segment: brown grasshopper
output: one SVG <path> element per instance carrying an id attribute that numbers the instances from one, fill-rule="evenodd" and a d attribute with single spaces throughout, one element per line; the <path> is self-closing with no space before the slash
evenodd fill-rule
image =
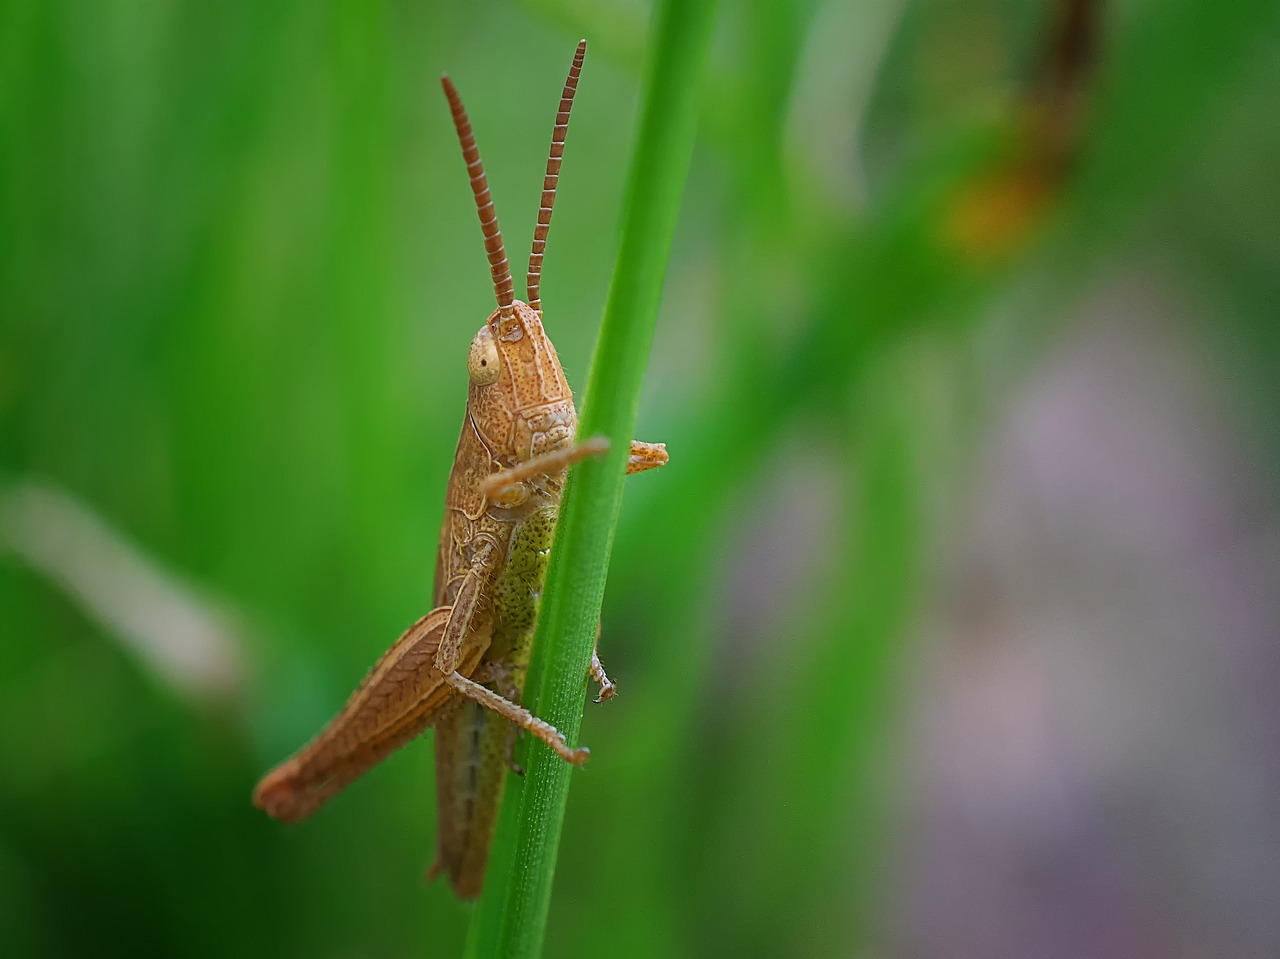
<path id="1" fill-rule="evenodd" d="M 276 819 L 292 823 L 311 815 L 347 785 L 430 726 L 434 726 L 438 801 L 438 855 L 429 875 L 447 871 L 456 894 L 467 899 L 479 895 L 507 767 L 514 768 L 515 732 L 527 729 L 569 763 L 583 764 L 589 750 L 570 746 L 558 730 L 519 705 L 566 471 L 572 463 L 607 450 L 606 438 L 576 442 L 577 414 L 562 367 L 542 324 L 539 280 L 570 112 L 585 53 L 585 40 L 576 51 L 557 112 L 528 273 L 528 303 L 514 299 L 512 278 L 482 163 L 465 109 L 449 77 L 442 79 L 475 197 L 498 305 L 471 342 L 467 363 L 470 380 L 466 413 L 448 484 L 434 585 L 434 608 L 414 624 L 385 653 L 339 713 L 309 744 L 260 780 L 253 802 Z M 627 473 L 661 466 L 668 460 L 664 445 L 632 442 Z M 589 673 L 601 686 L 600 702 L 616 691 L 594 653 Z"/>

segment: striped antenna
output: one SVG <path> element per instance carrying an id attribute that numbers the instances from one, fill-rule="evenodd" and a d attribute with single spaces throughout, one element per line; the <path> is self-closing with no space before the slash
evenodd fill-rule
<path id="1" fill-rule="evenodd" d="M 447 97 L 469 175 L 485 240 L 485 245 L 501 317 L 506 320 L 513 317 L 513 283 L 491 195 L 469 119 L 457 91 L 449 77 L 442 77 L 442 86 Z"/>
<path id="2" fill-rule="evenodd" d="M 564 88 L 554 128 L 549 158 L 544 179 L 544 185 L 529 265 L 527 284 L 529 306 L 541 313 L 539 290 L 540 275 L 558 179 L 563 155 L 569 117 L 585 54 L 586 39 L 579 42 Z"/>

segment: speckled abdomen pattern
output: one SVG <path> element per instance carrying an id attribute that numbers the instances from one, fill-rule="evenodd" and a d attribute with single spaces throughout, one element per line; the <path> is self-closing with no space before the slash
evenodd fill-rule
<path id="1" fill-rule="evenodd" d="M 510 540 L 506 562 L 494 585 L 495 633 L 491 646 L 497 653 L 515 652 L 514 661 L 509 664 L 522 671 L 527 666 L 531 642 L 548 565 L 558 511 L 556 506 L 545 506 L 536 510 L 517 526 Z"/>

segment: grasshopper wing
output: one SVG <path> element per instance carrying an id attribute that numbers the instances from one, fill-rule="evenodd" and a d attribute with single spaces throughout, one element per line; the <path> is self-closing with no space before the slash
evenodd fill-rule
<path id="1" fill-rule="evenodd" d="M 451 704 L 455 695 L 432 664 L 452 607 L 438 607 L 420 619 L 383 655 L 340 712 L 307 746 L 263 777 L 254 791 L 254 803 L 274 818 L 286 822 L 297 822 L 311 815 L 350 783 L 433 724 Z M 459 671 L 466 675 L 474 671 L 489 644 L 492 623 L 477 616 L 460 653 Z"/>

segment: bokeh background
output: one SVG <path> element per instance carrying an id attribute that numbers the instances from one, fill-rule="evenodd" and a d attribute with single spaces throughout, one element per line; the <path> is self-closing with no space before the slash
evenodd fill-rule
<path id="1" fill-rule="evenodd" d="M 1268 957 L 1280 941 L 1280 176 L 1280 7 L 1264 0 L 807 0 L 722 4 L 703 99 L 702 121 L 637 432 L 670 445 L 670 467 L 629 481 L 605 608 L 601 651 L 622 695 L 586 716 L 591 765 L 575 776 L 548 935 L 548 956 Z M 316 731 L 397 633 L 427 607 L 447 470 L 463 411 L 466 345 L 493 303 L 478 228 L 437 75 L 448 69 L 470 108 L 514 263 L 528 247 L 555 104 L 576 39 L 590 38 L 542 286 L 548 322 L 573 385 L 581 389 L 609 279 L 650 13 L 643 2 L 167 2 L 8 0 L 0 6 L 0 952 L 7 956 L 168 955 L 457 956 L 470 910 L 421 877 L 435 845 L 430 737 L 409 747 L 302 826 L 281 828 L 248 803 L 256 777 Z"/>

